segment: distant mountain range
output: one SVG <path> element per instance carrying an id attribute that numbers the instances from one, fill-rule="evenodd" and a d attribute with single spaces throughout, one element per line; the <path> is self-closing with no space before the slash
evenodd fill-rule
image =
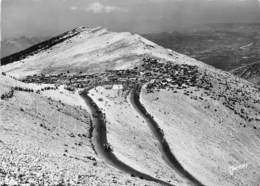
<path id="1" fill-rule="evenodd" d="M 194 27 L 181 31 L 169 33 L 148 34 L 144 35 L 148 39 L 164 47 L 169 48 L 176 51 L 187 55 L 211 65 L 217 68 L 227 71 L 231 71 L 240 67 L 246 67 L 247 65 L 251 66 L 251 64 L 260 64 L 260 23 L 246 23 L 244 24 L 212 24 L 201 26 Z M 245 79 L 252 80 L 251 76 L 241 76 Z M 252 72 L 256 76 L 260 77 L 260 73 L 256 74 Z M 253 83 L 260 83 L 260 82 L 255 80 L 255 77 Z M 247 69 L 251 69 L 250 67 Z"/>
<path id="2" fill-rule="evenodd" d="M 23 37 L 8 38 L 1 41 L 1 57 L 5 57 L 14 53 L 18 52 L 27 48 L 31 46 L 47 39 L 47 37 L 31 37 L 21 36 Z"/>

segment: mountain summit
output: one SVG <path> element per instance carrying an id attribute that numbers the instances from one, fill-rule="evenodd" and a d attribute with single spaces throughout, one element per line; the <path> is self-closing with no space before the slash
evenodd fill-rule
<path id="1" fill-rule="evenodd" d="M 193 59 L 164 48 L 136 34 L 132 34 L 127 32 L 118 33 L 109 31 L 100 27 L 91 29 L 83 27 L 79 27 L 31 47 L 25 50 L 2 59 L 1 61 L 3 70 L 18 77 L 40 73 L 74 72 L 81 72 L 88 73 L 101 72 L 107 70 L 126 69 L 133 68 L 138 65 L 144 56 L 148 56 L 160 59 L 164 61 L 171 61 L 177 63 L 183 64 L 185 63 L 194 65 L 205 66 L 204 64 Z"/>

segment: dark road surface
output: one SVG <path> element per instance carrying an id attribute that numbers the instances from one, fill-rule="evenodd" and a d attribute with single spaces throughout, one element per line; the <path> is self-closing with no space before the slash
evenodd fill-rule
<path id="1" fill-rule="evenodd" d="M 204 185 L 189 173 L 180 163 L 171 151 L 169 145 L 164 137 L 163 131 L 161 129 L 158 124 L 153 118 L 147 111 L 143 105 L 141 104 L 140 99 L 141 86 L 139 86 L 133 90 L 130 96 L 130 100 L 135 109 L 141 114 L 150 126 L 151 129 L 153 133 L 156 137 L 159 142 L 161 151 L 164 158 L 167 164 L 168 164 L 182 177 L 187 180 L 188 180 L 189 184 L 195 185 L 198 186 L 204 186 Z"/>
<path id="2" fill-rule="evenodd" d="M 89 97 L 87 92 L 86 91 L 81 93 L 81 95 L 85 101 L 85 102 L 90 109 L 91 109 L 91 113 L 93 117 L 94 128 L 93 135 L 93 140 L 92 138 L 95 148 L 95 149 L 100 156 L 108 163 L 118 169 L 129 174 L 134 177 L 139 177 L 139 178 L 157 183 L 161 185 L 173 186 L 173 185 L 167 182 L 158 179 L 146 174 L 139 171 L 135 169 L 118 159 L 110 148 L 109 148 L 107 140 L 107 135 L 106 122 L 103 114 L 93 100 Z"/>

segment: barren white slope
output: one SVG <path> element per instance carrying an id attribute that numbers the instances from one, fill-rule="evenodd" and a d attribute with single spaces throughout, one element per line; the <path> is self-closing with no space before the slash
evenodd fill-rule
<path id="1" fill-rule="evenodd" d="M 248 122 L 242 119 L 225 107 L 222 103 L 211 98 L 204 93 L 203 89 L 193 90 L 193 88 L 187 88 L 193 91 L 193 96 L 202 96 L 202 100 L 196 100 L 184 95 L 184 90 L 175 93 L 164 90 L 150 94 L 142 92 L 141 101 L 163 130 L 172 151 L 181 163 L 193 176 L 206 185 L 248 185 L 256 186 L 260 181 L 260 145 L 259 122 L 254 121 Z M 160 59 L 160 62 L 169 61 L 175 63 L 199 66 L 199 71 L 205 71 L 214 77 L 213 85 L 217 79 L 223 80 L 221 89 L 211 90 L 225 92 L 228 87 L 225 80 L 231 78 L 238 83 L 232 86 L 241 87 L 247 95 L 239 95 L 243 98 L 248 98 L 247 94 L 252 97 L 244 101 L 252 108 L 244 108 L 249 116 L 259 117 L 260 105 L 252 102 L 252 98 L 260 100 L 259 91 L 254 93 L 251 91 L 253 86 L 244 80 L 234 77 L 230 74 L 217 70 L 188 57 L 163 48 L 139 36 L 128 33 L 119 33 L 109 32 L 103 29 L 83 29 L 80 34 L 37 54 L 28 57 L 23 60 L 1 67 L 0 69 L 16 77 L 20 78 L 37 73 L 57 73 L 69 71 L 74 72 L 92 73 L 115 69 L 126 69 L 135 67 L 142 62 L 143 57 L 148 56 Z M 164 179 L 171 178 L 170 173 L 160 158 L 150 131 L 143 123 L 141 118 L 137 118 L 132 106 L 120 95 L 116 95 L 117 90 L 110 91 L 102 89 L 103 95 L 99 89 L 98 93 L 92 90 L 94 100 L 104 111 L 108 120 L 108 139 L 118 157 L 138 169 Z M 86 170 L 94 170 L 93 177 L 100 183 L 107 183 L 113 185 L 110 178 L 115 175 L 119 184 L 124 185 L 125 178 L 131 180 L 127 175 L 123 175 L 113 168 L 108 169 L 106 165 L 101 163 L 101 167 L 111 172 L 100 173 L 95 167 L 91 166 Z M 22 94 L 18 100 L 27 101 L 16 104 L 14 100 L 2 101 L 0 103 L 14 106 L 2 113 L 8 116 L 8 113 L 20 116 L 13 123 L 20 122 L 20 117 L 24 118 L 24 112 L 20 113 L 18 106 L 26 105 L 32 97 L 25 98 L 28 94 L 19 91 L 15 96 Z M 75 102 L 83 107 L 83 103 L 76 93 L 72 95 L 62 89 L 41 92 L 42 95 L 51 96 L 57 100 L 64 100 L 68 103 Z M 45 114 L 45 110 L 52 111 L 51 107 L 43 105 L 44 116 L 49 117 L 49 112 Z M 19 133 L 13 133 L 10 126 L 7 131 L 9 136 L 14 136 Z M 37 104 L 43 98 L 39 95 L 35 95 Z M 0 90 L 8 89 L 8 83 L 4 83 Z M 54 119 L 55 123 L 48 120 L 52 127 L 56 125 L 58 119 Z M 22 143 L 33 145 L 25 140 L 17 145 L 24 144 Z M 154 168 L 158 166 L 161 172 L 156 173 Z M 59 130 L 67 130 L 71 132 L 71 128 L 67 127 Z M 40 132 L 37 140 L 44 138 Z M 11 139 L 23 139 L 25 135 Z M 33 108 L 28 104 L 28 112 Z M 86 145 L 87 150 L 91 150 L 90 145 Z M 31 131 L 29 126 L 22 127 Z M 39 116 L 34 114 L 31 119 Z M 141 135 L 148 139 L 142 140 Z M 129 111 L 133 115 L 126 115 Z M 68 116 L 64 114 L 64 121 Z M 145 182 L 140 180 L 137 184 Z M 74 152 L 72 148 L 68 151 Z M 99 98 L 104 99 L 99 102 Z M 49 146 L 43 143 L 45 147 Z"/>
<path id="2" fill-rule="evenodd" d="M 26 183 L 38 185 L 72 184 L 73 185 L 108 185 L 154 185 L 154 183 L 132 177 L 112 167 L 107 164 L 95 154 L 89 139 L 90 121 L 90 117 L 83 107 L 80 102 L 74 101 L 78 99 L 77 94 L 70 93 L 60 90 L 50 90 L 53 92 L 48 96 L 55 95 L 55 98 L 48 98 L 42 94 L 48 95 L 47 91 L 41 92 L 41 94 L 31 93 L 20 91 L 15 91 L 13 96 L 8 99 L 0 100 L 0 184 L 14 185 Z M 11 87 L 15 86 L 31 88 L 33 87 L 1 75 L 0 75 L 0 96 L 10 91 Z M 55 101 L 56 98 L 60 98 L 63 102 Z M 42 88 L 34 85 L 35 90 Z M 57 96 L 62 94 L 63 97 Z M 63 103 L 64 99 L 67 104 Z"/>
<path id="3" fill-rule="evenodd" d="M 132 34 L 127 32 L 120 33 L 110 32 L 105 29 L 98 28 L 94 29 L 86 29 L 78 28 L 82 31 L 79 34 L 56 45 L 47 50 L 43 50 L 34 55 L 28 57 L 20 61 L 16 62 L 0 67 L 0 70 L 7 72 L 10 75 L 20 78 L 30 75 L 40 73 L 56 73 L 69 71 L 74 72 L 92 73 L 106 71 L 104 70 L 123 69 L 128 69 L 137 66 L 141 61 L 144 56 L 149 56 L 157 58 L 182 64 L 186 63 L 188 64 L 208 67 L 204 64 L 184 55 L 179 54 L 159 46 L 156 44 L 136 34 Z"/>
<path id="4" fill-rule="evenodd" d="M 201 90 L 194 88 L 190 88 L 185 91 L 179 89 L 177 93 L 172 92 L 174 91 L 162 90 L 148 95 L 144 89 L 141 94 L 141 101 L 163 130 L 167 141 L 169 142 L 170 147 L 180 162 L 189 172 L 206 185 L 216 186 L 223 185 L 238 185 L 242 186 L 247 185 L 254 186 L 258 186 L 260 182 L 260 139 L 259 122 L 256 121 L 248 122 L 241 118 L 232 111 L 226 107 L 219 101 L 213 99 L 208 96 Z M 260 105 L 248 99 L 249 105 L 256 110 L 246 110 L 250 115 L 254 115 L 260 117 Z M 260 93 L 252 92 L 249 86 L 247 92 L 256 99 L 260 99 Z M 189 96 L 183 94 L 188 90 L 194 92 Z M 191 97 L 198 97 L 197 100 L 191 99 Z M 201 96 L 203 100 L 199 99 Z"/>
<path id="5" fill-rule="evenodd" d="M 185 179 L 183 179 L 170 167 L 168 162 L 164 161 L 160 150 L 159 143 L 153 134 L 148 124 L 140 114 L 135 109 L 131 104 L 126 92 L 123 92 L 122 88 L 118 85 L 114 85 L 112 89 L 111 88 L 97 87 L 89 92 L 90 97 L 94 100 L 102 112 L 106 114 L 107 128 L 107 137 L 115 155 L 122 161 L 139 171 L 146 174 L 150 175 L 163 181 L 178 185 L 188 185 Z"/>

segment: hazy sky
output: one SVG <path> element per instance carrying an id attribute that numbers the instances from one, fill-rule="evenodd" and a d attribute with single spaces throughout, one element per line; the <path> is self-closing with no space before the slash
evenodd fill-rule
<path id="1" fill-rule="evenodd" d="M 94 27 L 95 26 L 102 26 L 117 31 L 128 31 L 142 33 L 146 33 L 168 31 L 172 31 L 177 28 L 194 24 L 198 24 L 220 22 L 260 22 L 260 8 L 258 0 L 2 0 L 1 20 L 2 38 L 25 35 L 26 36 L 45 36 L 57 34 L 81 25 Z"/>

